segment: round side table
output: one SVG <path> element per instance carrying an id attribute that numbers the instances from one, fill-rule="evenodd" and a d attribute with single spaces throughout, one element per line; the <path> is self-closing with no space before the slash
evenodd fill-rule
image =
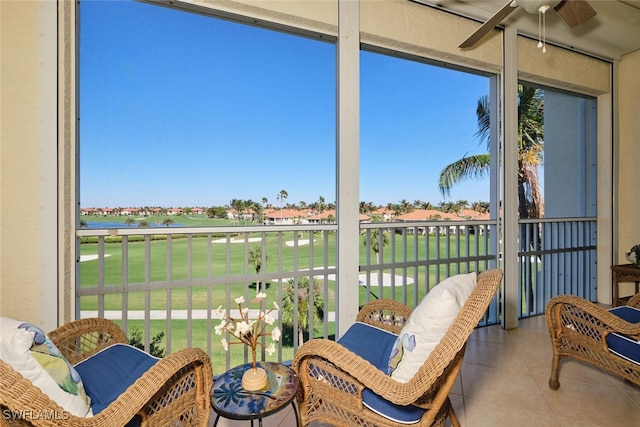
<path id="1" fill-rule="evenodd" d="M 236 420 L 250 420 L 253 427 L 253 420 L 258 420 L 258 424 L 262 427 L 262 419 L 277 412 L 291 404 L 296 420 L 296 426 L 299 426 L 299 418 L 294 399 L 298 386 L 298 378 L 292 369 L 282 364 L 273 362 L 258 362 L 257 365 L 267 371 L 269 382 L 266 388 L 256 391 L 247 391 L 242 388 L 242 375 L 246 370 L 251 368 L 251 363 L 238 366 L 227 371 L 215 380 L 211 392 L 211 399 L 212 407 L 217 415 L 214 423 L 215 427 L 221 417 Z"/>

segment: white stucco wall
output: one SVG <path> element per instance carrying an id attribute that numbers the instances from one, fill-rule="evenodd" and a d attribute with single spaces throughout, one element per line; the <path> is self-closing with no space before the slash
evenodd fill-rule
<path id="1" fill-rule="evenodd" d="M 618 69 L 618 94 L 617 98 L 618 120 L 618 143 L 616 153 L 617 169 L 617 202 L 618 232 L 617 259 L 618 263 L 626 263 L 624 252 L 628 251 L 634 244 L 640 244 L 640 222 L 637 217 L 640 210 L 640 182 L 638 170 L 640 159 L 640 72 L 640 51 L 638 51 L 621 57 Z"/>

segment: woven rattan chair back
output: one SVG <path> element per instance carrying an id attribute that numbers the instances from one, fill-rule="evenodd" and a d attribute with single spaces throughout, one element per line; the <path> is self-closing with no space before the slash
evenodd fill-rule
<path id="1" fill-rule="evenodd" d="M 357 355 L 349 351 L 334 341 L 322 339 L 314 339 L 301 346 L 295 356 L 293 367 L 299 375 L 301 386 L 297 395 L 303 426 L 316 420 L 343 426 L 397 426 L 401 425 L 368 409 L 362 403 L 362 391 L 367 388 L 387 400 L 399 405 L 413 405 L 426 409 L 416 426 L 443 425 L 448 417 L 454 426 L 460 426 L 448 396 L 460 369 L 467 340 L 484 315 L 502 281 L 502 270 L 489 270 L 478 275 L 476 287 L 460 311 L 451 327 L 413 378 L 405 383 L 396 381 Z M 412 309 L 392 300 L 375 300 L 364 306 L 357 316 L 357 320 L 388 330 L 397 334 L 411 313 Z"/>

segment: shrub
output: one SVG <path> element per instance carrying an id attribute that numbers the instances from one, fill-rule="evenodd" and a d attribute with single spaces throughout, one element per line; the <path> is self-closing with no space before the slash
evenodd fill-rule
<path id="1" fill-rule="evenodd" d="M 165 356 L 165 351 L 164 347 L 160 347 L 160 343 L 161 343 L 164 337 L 164 332 L 160 332 L 152 337 L 150 342 L 149 349 L 149 353 L 153 356 L 161 358 Z M 144 345 L 143 335 L 141 330 L 134 327 L 131 331 L 129 339 L 129 344 L 133 346 L 142 350 L 145 350 Z"/>

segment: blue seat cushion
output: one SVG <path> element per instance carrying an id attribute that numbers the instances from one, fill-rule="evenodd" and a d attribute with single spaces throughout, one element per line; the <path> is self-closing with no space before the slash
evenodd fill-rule
<path id="1" fill-rule="evenodd" d="M 388 369 L 389 357 L 397 338 L 395 334 L 364 323 L 355 322 L 337 342 L 369 362 L 386 375 Z M 402 424 L 412 424 L 418 422 L 425 410 L 412 405 L 403 406 L 390 402 L 366 388 L 363 392 L 363 403 L 366 407 L 384 417 Z"/>
<path id="2" fill-rule="evenodd" d="M 636 364 L 640 365 L 640 342 L 639 342 L 633 338 L 617 333 L 607 334 L 606 341 L 610 351 L 615 354 L 623 358 Z M 640 310 L 633 307 L 626 306 L 622 306 L 608 310 L 613 314 L 630 323 L 640 323 Z"/>
<path id="3" fill-rule="evenodd" d="M 152 356 L 137 348 L 124 344 L 115 344 L 97 353 L 77 364 L 75 368 L 79 373 L 85 384 L 85 389 L 91 400 L 92 409 L 95 416 L 114 401 L 130 386 L 154 365 L 159 359 Z"/>

